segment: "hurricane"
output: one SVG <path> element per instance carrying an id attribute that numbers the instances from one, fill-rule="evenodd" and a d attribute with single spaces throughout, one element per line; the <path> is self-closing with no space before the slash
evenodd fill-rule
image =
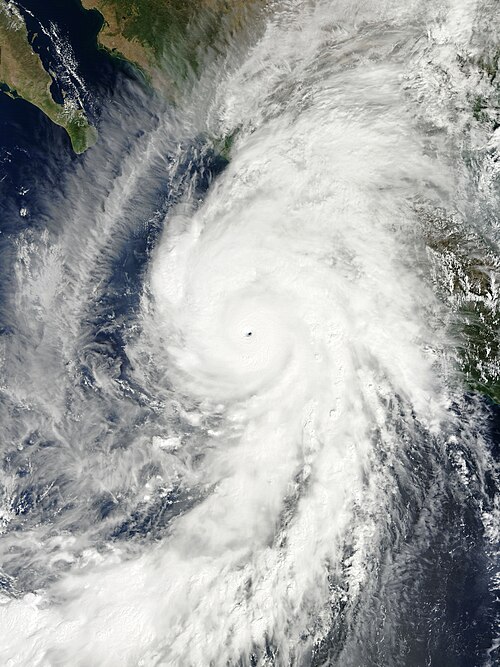
<path id="1" fill-rule="evenodd" d="M 266 5 L 236 37 L 228 27 L 221 47 L 203 51 L 203 66 L 187 78 L 173 102 L 145 94 L 144 82 L 123 71 L 100 118 L 100 141 L 83 156 L 62 162 L 52 155 L 27 191 L 4 195 L 2 304 L 0 615 L 2 665 L 29 667 L 292 667 L 493 667 L 500 656 L 499 611 L 498 414 L 494 398 L 494 341 L 486 345 L 477 331 L 491 321 L 496 334 L 500 129 L 485 116 L 494 113 L 499 88 L 483 54 L 498 53 L 499 17 L 494 1 L 277 0 Z M 57 26 L 46 23 L 45 35 L 63 49 Z M 85 80 L 72 53 L 71 83 Z"/>

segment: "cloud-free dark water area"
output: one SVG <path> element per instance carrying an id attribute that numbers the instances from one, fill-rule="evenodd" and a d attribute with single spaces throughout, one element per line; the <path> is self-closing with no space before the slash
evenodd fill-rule
<path id="1" fill-rule="evenodd" d="M 487 183 L 477 160 L 462 166 L 455 143 L 470 141 L 468 125 L 455 119 L 469 81 L 455 64 L 483 10 L 455 0 L 446 8 L 356 5 L 360 20 L 352 21 L 353 3 L 284 3 L 249 50 L 215 64 L 173 106 L 151 91 L 134 71 L 96 48 L 99 16 L 60 0 L 52 3 L 24 2 L 28 28 L 34 34 L 38 21 L 69 44 L 87 93 L 82 98 L 101 135 L 97 145 L 81 156 L 72 155 L 66 134 L 25 102 L 0 97 L 3 144 L 0 171 L 2 193 L 0 307 L 3 364 L 0 403 L 1 444 L 0 631 L 10 627 L 3 655 L 17 665 L 174 666 L 493 667 L 498 660 L 498 478 L 500 415 L 498 407 L 466 385 L 456 363 L 455 340 L 449 333 L 450 307 L 432 281 L 432 261 L 415 203 L 452 212 L 464 227 L 475 183 Z M 41 35 L 37 47 L 47 66 L 57 59 L 52 37 Z M 446 100 L 435 83 L 433 64 L 449 78 Z M 230 156 L 218 152 L 233 137 Z"/>

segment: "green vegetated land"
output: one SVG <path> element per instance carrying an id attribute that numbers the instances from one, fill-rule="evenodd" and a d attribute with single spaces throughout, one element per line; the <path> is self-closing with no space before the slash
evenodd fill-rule
<path id="1" fill-rule="evenodd" d="M 267 0 L 80 0 L 85 8 L 98 10 L 105 20 L 99 36 L 99 44 L 110 52 L 136 65 L 156 89 L 171 95 L 186 78 L 199 72 L 201 62 L 208 49 L 215 51 L 223 50 L 227 40 L 242 31 L 256 12 L 267 4 Z"/>
<path id="2" fill-rule="evenodd" d="M 4 92 L 12 96 L 21 98 L 33 104 L 43 111 L 53 122 L 63 127 L 69 135 L 75 153 L 82 153 L 97 140 L 97 132 L 89 123 L 83 111 L 75 107 L 68 99 L 63 104 L 59 104 L 53 99 L 50 89 L 52 78 L 44 68 L 40 58 L 33 50 L 29 40 L 25 22 L 14 4 L 6 0 L 0 0 L 0 80 Z"/>
<path id="3" fill-rule="evenodd" d="M 267 4 L 267 0 L 80 0 L 85 8 L 99 10 L 104 20 L 99 37 L 99 44 L 112 54 L 128 61 L 140 69 L 148 81 L 161 93 L 171 97 L 185 79 L 198 73 L 201 61 L 209 48 L 216 53 L 223 52 L 226 40 L 230 40 L 243 30 L 255 13 Z M 461 364 L 469 385 L 500 403 L 500 312 L 498 288 L 500 281 L 500 264 L 497 254 L 479 238 L 464 239 L 459 227 L 445 213 L 426 213 L 427 245 L 435 260 L 435 280 L 456 314 L 456 335 L 459 342 Z M 29 42 L 25 24 L 12 1 L 0 0 L 0 81 L 7 86 L 9 94 L 21 97 L 40 108 L 52 120 L 66 129 L 76 153 L 83 152 L 95 142 L 97 133 L 89 124 L 83 111 L 72 107 L 69 103 L 57 104 L 50 93 L 51 78 Z M 472 117 L 478 122 L 498 127 L 499 119 L 498 63 L 500 52 L 496 51 L 472 65 L 476 66 L 489 83 L 487 94 L 471 99 Z M 232 136 L 215 142 L 215 147 L 228 160 Z"/>
<path id="4" fill-rule="evenodd" d="M 428 246 L 437 261 L 438 271 L 436 278 L 457 316 L 453 329 L 459 344 L 459 358 L 463 373 L 470 387 L 487 395 L 496 403 L 500 404 L 500 261 L 495 243 L 481 236 L 480 228 L 464 230 L 462 226 L 452 218 L 437 212 L 429 227 Z M 487 138 L 491 137 L 500 125 L 500 87 L 499 72 L 500 50 L 494 43 L 479 57 L 467 62 L 459 57 L 459 64 L 470 75 L 475 76 L 480 93 L 471 98 L 472 114 L 471 124 L 475 122 Z M 486 139 L 484 146 L 477 154 L 465 152 L 465 161 L 488 163 L 495 159 L 496 148 L 488 148 Z M 496 211 L 491 211 L 485 216 L 489 219 L 497 215 Z M 496 189 L 492 186 L 492 196 Z"/>
<path id="5" fill-rule="evenodd" d="M 426 230 L 426 243 L 434 264 L 434 281 L 440 293 L 445 299 L 455 315 L 450 331 L 458 344 L 458 360 L 466 381 L 470 388 L 485 394 L 500 405 L 500 260 L 497 253 L 477 232 L 469 230 L 465 232 L 463 226 L 444 211 L 420 211 Z"/>
<path id="6" fill-rule="evenodd" d="M 195 80 L 210 59 L 227 53 L 228 46 L 232 43 L 244 44 L 246 28 L 255 28 L 269 0 L 81 0 L 82 6 L 89 10 L 97 10 L 103 18 L 103 23 L 98 39 L 100 46 L 114 56 L 130 63 L 138 69 L 157 93 L 175 103 L 178 93 L 184 91 L 190 80 Z M 228 159 L 233 137 L 214 137 L 214 148 L 224 159 Z"/>
<path id="7" fill-rule="evenodd" d="M 255 16 L 255 10 L 263 7 L 268 0 L 81 0 L 84 9 L 98 9 L 104 20 L 99 36 L 99 44 L 112 54 L 134 64 L 158 92 L 171 99 L 175 97 L 175 93 L 190 76 L 197 75 L 203 55 L 210 49 L 214 52 L 224 49 L 224 40 L 230 39 L 247 25 L 249 17 Z M 23 17 L 12 0 L 0 0 L 0 78 L 1 90 L 13 97 L 19 97 L 37 106 L 54 122 L 67 130 L 75 153 L 81 153 L 94 144 L 98 133 L 89 123 L 84 112 L 67 99 L 61 105 L 55 101 L 50 90 L 52 79 L 31 44 Z"/>

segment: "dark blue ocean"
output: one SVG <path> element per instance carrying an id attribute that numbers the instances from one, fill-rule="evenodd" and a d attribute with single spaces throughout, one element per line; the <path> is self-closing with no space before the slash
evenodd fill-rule
<path id="1" fill-rule="evenodd" d="M 387 534 L 379 565 L 373 569 L 373 582 L 362 605 L 362 625 L 356 626 L 356 614 L 343 624 L 343 608 L 334 609 L 338 621 L 311 658 L 310 664 L 344 667 L 474 667 L 500 664 L 499 601 L 491 583 L 500 573 L 498 554 L 484 535 L 481 516 L 494 502 L 497 483 L 491 471 L 474 471 L 475 462 L 470 460 L 471 482 L 466 490 L 443 485 L 442 480 L 456 475 L 456 469 L 447 457 L 431 459 L 442 467 L 438 476 L 424 455 L 434 447 L 429 441 L 404 463 L 412 470 L 394 471 L 406 530 Z M 46 68 L 56 71 L 60 65 L 50 40 L 39 29 L 38 22 L 57 25 L 58 34 L 71 45 L 79 74 L 85 85 L 85 110 L 100 134 L 97 146 L 81 156 L 73 154 L 67 133 L 49 121 L 43 113 L 25 101 L 0 94 L 0 262 L 0 323 L 2 335 L 10 340 L 20 337 L 18 303 L 14 298 L 19 239 L 48 233 L 55 238 L 62 234 L 77 182 L 92 202 L 85 211 L 104 210 L 115 179 L 122 175 L 122 165 L 138 143 L 158 129 L 169 105 L 159 99 L 133 67 L 97 48 L 97 35 L 103 20 L 96 11 L 84 11 L 77 0 L 24 0 L 19 5 L 34 45 Z M 106 400 L 105 435 L 96 435 L 96 442 L 123 432 L 121 442 L 125 443 L 135 427 L 155 421 L 158 409 L 151 395 L 135 384 L 126 345 L 134 331 L 148 265 L 164 226 L 169 224 L 169 211 L 184 198 L 188 187 L 193 198 L 202 203 L 228 164 L 203 136 L 171 138 L 163 154 L 153 156 L 147 178 L 135 183 L 122 212 L 124 222 L 99 259 L 102 271 L 86 310 L 86 333 L 74 383 L 81 382 L 84 407 L 86 390 L 92 394 L 92 406 L 99 404 L 99 392 L 92 389 L 96 367 L 113 369 L 114 376 L 122 383 L 124 394 Z M 23 540 L 23 533 L 43 524 L 57 533 L 60 520 L 65 534 L 84 532 L 73 521 L 64 521 L 80 500 L 63 496 L 69 485 L 61 482 L 57 499 L 42 505 L 36 466 L 44 466 L 44 455 L 50 448 L 41 436 L 33 456 L 17 452 L 18 442 L 3 440 L 0 451 L 5 481 L 4 502 L 17 497 L 20 507 L 11 506 L 13 517 L 3 533 Z M 180 490 L 144 509 L 104 495 L 86 501 L 100 544 L 136 543 L 139 551 L 164 539 L 176 512 L 185 512 L 197 502 Z M 23 562 L 30 572 L 15 567 L 10 556 L 0 566 L 6 594 L 17 598 L 51 583 L 40 568 L 39 582 L 34 558 Z M 495 462 L 500 462 L 500 409 L 486 398 L 467 393 L 457 412 L 471 405 L 483 415 L 478 426 Z M 129 401 L 135 416 L 128 425 L 119 424 L 121 400 Z M 423 492 L 416 503 L 408 479 L 421 486 Z M 80 242 L 85 245 L 93 220 L 82 226 Z M 182 156 L 173 171 L 174 147 L 182 145 Z M 12 413 L 11 399 L 2 395 L 5 413 Z M 100 150 L 104 162 L 100 171 L 95 157 Z M 269 640 L 269 665 L 273 664 L 273 646 Z M 61 91 L 56 81 L 53 94 L 60 100 Z M 11 424 L 5 433 L 10 438 L 16 431 Z M 16 415 L 23 420 L 21 398 Z M 114 525 L 105 522 L 116 512 Z M 349 657 L 340 649 L 349 644 Z M 474 418 L 463 413 L 464 423 Z M 63 458 L 59 475 L 65 475 Z"/>

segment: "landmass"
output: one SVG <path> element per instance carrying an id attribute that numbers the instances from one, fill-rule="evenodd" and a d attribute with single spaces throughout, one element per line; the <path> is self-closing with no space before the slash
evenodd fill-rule
<path id="1" fill-rule="evenodd" d="M 86 9 L 97 9 L 103 17 L 104 22 L 98 38 L 101 46 L 113 54 L 126 60 L 138 67 L 155 88 L 168 93 L 181 85 L 190 75 L 199 73 L 201 62 L 205 60 L 209 48 L 215 53 L 223 50 L 227 39 L 242 31 L 266 4 L 268 0 L 80 0 Z"/>
<path id="2" fill-rule="evenodd" d="M 98 10 L 103 18 L 103 25 L 98 37 L 100 46 L 112 54 L 130 63 L 138 69 L 155 90 L 173 99 L 186 81 L 200 73 L 202 63 L 221 53 L 237 32 L 240 39 L 243 30 L 269 0 L 80 0 L 84 8 Z M 15 98 L 21 98 L 38 107 L 54 122 L 66 129 L 75 153 L 81 153 L 94 144 L 97 138 L 97 131 L 88 121 L 84 111 L 70 99 L 64 99 L 62 104 L 56 102 L 51 92 L 52 79 L 30 42 L 25 22 L 15 3 L 10 0 L 0 0 L 0 90 Z"/>
<path id="3" fill-rule="evenodd" d="M 469 231 L 465 236 L 461 224 L 443 211 L 423 211 L 419 212 L 426 229 L 426 245 L 435 262 L 434 282 L 455 315 L 455 320 L 450 332 L 457 341 L 458 360 L 468 387 L 489 396 L 495 403 L 500 404 L 500 341 L 498 335 L 500 328 L 500 303 L 499 299 L 500 269 L 500 260 L 494 249 L 475 232 Z"/>
<path id="4" fill-rule="evenodd" d="M 29 41 L 27 29 L 23 18 L 15 5 L 7 0 L 0 0 L 0 74 L 1 90 L 15 98 L 21 98 L 36 106 L 48 116 L 52 121 L 67 130 L 73 149 L 77 153 L 81 153 L 94 144 L 97 138 L 97 131 L 88 121 L 83 110 L 77 108 L 71 100 L 66 99 L 62 105 L 55 101 L 50 90 L 52 79 L 50 75 L 45 69 L 39 56 L 34 51 Z"/>

